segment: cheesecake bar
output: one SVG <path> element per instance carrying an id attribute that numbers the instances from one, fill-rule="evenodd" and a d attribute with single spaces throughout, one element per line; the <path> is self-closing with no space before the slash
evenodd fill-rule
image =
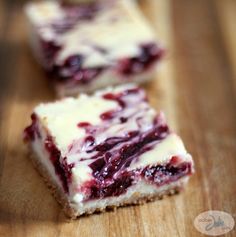
<path id="1" fill-rule="evenodd" d="M 65 4 L 77 4 L 80 3 L 78 4 L 83 3 L 94 2 L 99 1 L 97 0 L 56 0 L 59 2 Z M 109 0 L 112 1 L 121 1 L 119 0 Z M 106 1 L 108 0 L 98 0 L 100 1 Z M 138 1 L 136 0 L 131 0 L 134 1 Z"/>
<path id="2" fill-rule="evenodd" d="M 24 130 L 24 139 L 32 152 L 32 159 L 40 173 L 50 186 L 59 202 L 63 205 L 65 211 L 70 217 L 74 218 L 83 214 L 88 214 L 108 208 L 139 203 L 162 197 L 166 194 L 171 194 L 181 189 L 193 172 L 193 162 L 191 156 L 186 150 L 180 137 L 170 130 L 165 120 L 163 113 L 158 113 L 148 104 L 145 92 L 136 86 L 132 85 L 126 85 L 113 88 L 109 88 L 91 95 L 82 94 L 76 98 L 65 98 L 53 103 L 41 104 L 35 108 L 31 117 L 33 122 Z"/>
<path id="3" fill-rule="evenodd" d="M 56 0 L 59 2 L 65 4 L 71 4 L 86 3 L 91 2 L 95 2 L 98 0 Z"/>
<path id="4" fill-rule="evenodd" d="M 130 82 L 140 83 L 152 78 L 158 64 L 163 55 L 163 49 L 156 41 L 153 31 L 138 8 L 135 3 L 129 0 L 103 0 L 85 4 L 63 4 L 56 1 L 43 1 L 35 3 L 29 3 L 26 7 L 26 12 L 28 17 L 30 38 L 32 48 L 36 57 L 40 63 L 49 73 L 49 77 L 59 96 L 76 95 L 80 92 L 91 92 L 100 88 Z"/>

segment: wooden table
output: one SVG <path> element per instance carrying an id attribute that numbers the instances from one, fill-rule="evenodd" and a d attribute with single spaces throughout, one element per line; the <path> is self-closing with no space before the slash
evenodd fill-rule
<path id="1" fill-rule="evenodd" d="M 193 222 L 198 214 L 209 209 L 225 211 L 236 217 L 236 55 L 236 0 L 143 0 L 141 6 L 145 13 L 156 30 L 159 37 L 165 44 L 168 50 L 167 56 L 154 81 L 145 86 L 152 104 L 155 108 L 164 110 L 171 125 L 179 132 L 193 156 L 195 161 L 196 172 L 185 191 L 181 194 L 141 206 L 121 208 L 116 211 L 84 217 L 72 222 L 67 222 L 60 208 L 27 158 L 25 149 L 22 142 L 22 130 L 29 122 L 29 116 L 34 106 L 40 102 L 54 100 L 54 94 L 48 86 L 43 72 L 32 57 L 27 42 L 25 21 L 22 10 L 22 1 L 0 1 L 0 104 L 0 155 L 0 236 L 12 237 L 23 236 L 94 236 L 98 237 L 115 236 L 121 237 L 152 236 L 202 236 L 194 227 Z M 236 236 L 235 229 L 226 236 Z"/>

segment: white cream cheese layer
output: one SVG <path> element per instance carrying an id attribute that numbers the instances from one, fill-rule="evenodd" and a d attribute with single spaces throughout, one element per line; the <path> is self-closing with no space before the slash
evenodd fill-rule
<path id="1" fill-rule="evenodd" d="M 192 157 L 188 154 L 180 137 L 173 133 L 172 133 L 159 143 L 158 143 L 150 150 L 144 153 L 137 158 L 137 160 L 134 160 L 131 164 L 129 168 L 130 170 L 135 169 L 143 168 L 147 166 L 150 166 L 167 162 L 173 156 L 177 156 L 181 158 L 182 158 L 182 160 L 190 161 Z"/>
<path id="2" fill-rule="evenodd" d="M 67 98 L 60 101 L 54 103 L 44 104 L 39 105 L 35 110 L 36 113 L 54 138 L 57 146 L 61 151 L 63 156 L 68 150 L 68 146 L 72 144 L 74 140 L 78 140 L 84 137 L 85 133 L 84 129 L 77 127 L 78 123 L 83 122 L 87 122 L 93 125 L 98 125 L 101 121 L 100 115 L 105 112 L 113 109 L 117 108 L 117 103 L 112 101 L 102 99 L 101 97 L 96 96 L 90 97 L 84 94 L 75 99 L 73 98 Z"/>

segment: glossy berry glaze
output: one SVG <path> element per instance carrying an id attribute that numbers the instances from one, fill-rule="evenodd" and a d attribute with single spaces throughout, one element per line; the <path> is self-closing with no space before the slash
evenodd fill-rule
<path id="1" fill-rule="evenodd" d="M 161 186 L 176 181 L 180 178 L 184 176 L 191 175 L 192 171 L 191 163 L 183 162 L 180 166 L 176 167 L 170 162 L 168 164 L 162 165 L 158 165 L 150 167 L 148 166 L 141 170 L 127 171 L 122 172 L 115 180 L 110 180 L 106 179 L 105 181 L 95 180 L 88 183 L 89 191 L 88 190 L 89 195 L 88 200 L 92 199 L 101 198 L 120 195 L 126 192 L 128 188 L 137 183 L 141 178 L 147 182 L 157 186 Z M 97 165 L 96 168 L 100 168 Z"/>
<path id="2" fill-rule="evenodd" d="M 184 176 L 191 174 L 192 170 L 191 164 L 188 162 L 183 162 L 177 166 L 175 164 L 172 158 L 167 164 L 163 165 L 157 165 L 153 167 L 148 167 L 144 168 L 141 172 L 141 176 L 146 180 L 158 186 L 159 186 L 173 182 Z"/>
<path id="3" fill-rule="evenodd" d="M 104 197 L 117 196 L 127 191 L 127 189 L 141 180 L 154 185 L 159 186 L 173 182 L 184 176 L 192 174 L 192 164 L 186 161 L 182 161 L 180 157 L 175 156 L 171 157 L 168 162 L 134 169 L 129 169 L 130 165 L 140 160 L 141 155 L 151 150 L 164 139 L 168 137 L 171 133 L 161 115 L 154 115 L 152 119 L 147 123 L 146 116 L 151 116 L 148 112 L 148 107 L 146 95 L 141 89 L 133 88 L 119 92 L 102 94 L 101 97 L 106 100 L 111 100 L 117 102 L 117 109 L 106 111 L 100 115 L 101 123 L 99 126 L 95 126 L 86 121 L 81 121 L 76 125 L 75 129 L 82 129 L 86 132 L 83 139 L 70 144 L 67 155 L 77 154 L 78 158 L 78 162 L 68 163 L 67 158 L 62 157 L 51 136 L 47 136 L 44 142 L 44 146 L 48 153 L 55 170 L 63 185 L 65 192 L 69 192 L 69 186 L 72 181 L 72 168 L 78 166 L 84 162 L 89 160 L 88 166 L 91 168 L 92 179 L 86 182 L 78 189 L 86 195 L 85 201 Z M 37 125 L 37 119 L 34 114 L 32 117 L 32 125 L 25 129 L 25 138 L 29 141 L 34 141 L 39 131 Z M 110 135 L 109 129 L 117 125 L 121 126 L 120 130 L 125 129 L 123 132 Z M 130 130 L 128 126 L 136 122 L 136 130 Z M 136 104 L 140 105 L 140 109 L 134 109 Z M 100 141 L 99 136 L 103 137 Z"/>

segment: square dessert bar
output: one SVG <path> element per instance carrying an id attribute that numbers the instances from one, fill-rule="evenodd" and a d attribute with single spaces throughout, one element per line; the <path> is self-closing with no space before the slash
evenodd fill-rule
<path id="1" fill-rule="evenodd" d="M 27 5 L 26 10 L 29 22 L 31 43 L 35 56 L 42 65 L 50 74 L 50 81 L 52 81 L 59 96 L 72 95 L 76 95 L 80 92 L 90 92 L 100 88 L 130 82 L 141 83 L 151 78 L 159 62 L 163 55 L 163 48 L 157 43 L 153 32 L 142 14 L 134 2 L 127 0 L 104 0 L 85 4 L 61 4 L 55 1 L 43 1 L 36 3 L 31 3 Z"/>
<path id="2" fill-rule="evenodd" d="M 91 96 L 83 94 L 76 98 L 66 98 L 53 103 L 41 104 L 35 108 L 32 117 L 32 124 L 24 130 L 24 137 L 33 154 L 32 158 L 37 168 L 52 189 L 58 200 L 63 206 L 66 213 L 73 218 L 82 215 L 104 210 L 108 207 L 115 207 L 143 202 L 162 197 L 166 194 L 171 194 L 181 189 L 193 172 L 193 162 L 190 154 L 188 154 L 179 136 L 170 130 L 162 113 L 157 113 L 149 105 L 144 91 L 132 84 L 115 88 L 111 88 L 98 92 Z"/>
<path id="3" fill-rule="evenodd" d="M 59 2 L 67 4 L 71 4 L 86 3 L 91 2 L 95 2 L 98 0 L 56 0 Z"/>

